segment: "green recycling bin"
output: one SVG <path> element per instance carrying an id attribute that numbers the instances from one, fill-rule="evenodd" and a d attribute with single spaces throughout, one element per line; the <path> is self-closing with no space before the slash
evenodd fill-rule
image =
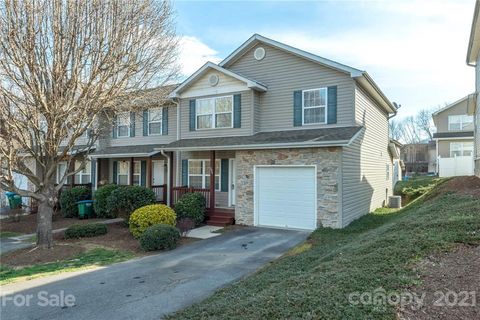
<path id="1" fill-rule="evenodd" d="M 9 202 L 9 205 L 10 209 L 14 209 L 21 208 L 22 204 L 22 197 L 19 195 L 13 192 L 7 192 L 5 193 Z"/>
<path id="2" fill-rule="evenodd" d="M 82 200 L 84 201 L 79 201 L 77 202 L 78 208 L 79 218 L 81 219 L 93 217 L 93 200 Z"/>

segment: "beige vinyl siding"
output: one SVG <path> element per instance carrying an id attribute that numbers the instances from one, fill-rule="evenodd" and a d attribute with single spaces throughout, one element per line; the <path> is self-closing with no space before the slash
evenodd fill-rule
<path id="1" fill-rule="evenodd" d="M 348 225 L 352 221 L 369 212 L 383 205 L 388 195 L 392 195 L 391 177 L 394 168 L 390 167 L 390 179 L 386 180 L 386 164 L 391 165 L 391 160 L 388 151 L 388 125 L 387 114 L 371 100 L 363 90 L 357 87 L 355 91 L 355 101 L 357 114 L 364 115 L 363 129 L 358 137 L 350 146 L 343 149 L 342 162 L 342 192 L 343 226 Z"/>
<path id="2" fill-rule="evenodd" d="M 453 106 L 441 112 L 433 117 L 435 126 L 436 126 L 437 132 L 446 132 L 450 131 L 448 128 L 448 117 L 452 115 L 467 115 L 468 99 L 466 99 Z M 473 131 L 475 126 L 471 125 L 466 127 L 463 131 Z"/>
<path id="3" fill-rule="evenodd" d="M 439 140 L 438 143 L 438 155 L 443 158 L 446 158 L 451 157 L 450 152 L 450 144 L 454 142 L 471 142 L 474 140 L 470 138 L 471 139 L 459 139 Z"/>
<path id="4" fill-rule="evenodd" d="M 267 45 L 262 44 L 253 47 L 227 68 L 246 77 L 260 82 L 268 87 L 267 92 L 259 94 L 261 103 L 260 110 L 260 131 L 273 131 L 289 129 L 294 129 L 293 122 L 293 91 L 298 90 L 304 90 L 337 85 L 337 124 L 333 125 L 308 125 L 309 128 L 336 126 L 352 126 L 354 122 L 354 82 L 349 75 L 320 65 L 316 63 Z M 253 53 L 258 46 L 265 47 L 266 55 L 264 59 L 260 61 L 254 60 Z"/>
<path id="5" fill-rule="evenodd" d="M 196 151 L 194 152 L 181 152 L 181 159 L 195 159 L 210 160 L 210 151 Z M 221 208 L 228 208 L 228 192 L 215 191 L 215 206 Z M 216 159 L 235 159 L 235 151 L 216 151 Z M 177 174 L 181 175 L 182 169 L 181 166 L 181 161 L 180 163 L 180 167 Z M 181 176 L 179 178 L 181 185 Z"/>
<path id="6" fill-rule="evenodd" d="M 259 132 L 261 127 L 260 121 L 261 105 L 261 93 L 253 91 L 252 90 L 253 95 L 252 100 L 253 98 L 253 115 L 254 113 L 253 120 L 253 128 L 252 133 L 254 134 Z"/>
<path id="7" fill-rule="evenodd" d="M 180 106 L 180 125 L 181 129 L 180 136 L 181 139 L 198 138 L 203 138 L 223 136 L 235 136 L 250 135 L 251 133 L 252 100 L 251 94 L 251 90 L 240 92 L 232 92 L 227 95 L 241 94 L 241 127 L 239 128 L 202 129 L 193 131 L 190 131 L 189 120 L 189 106 L 190 100 L 219 96 L 226 96 L 224 95 L 203 96 L 197 97 L 193 97 L 189 99 L 181 99 Z"/>
<path id="8" fill-rule="evenodd" d="M 106 145 L 114 147 L 115 146 L 138 145 L 157 144 L 167 144 L 172 142 L 176 140 L 177 130 L 177 120 L 176 118 L 177 108 L 171 105 L 168 109 L 168 135 L 161 135 L 143 136 L 143 112 L 137 112 L 135 116 L 135 137 L 131 137 L 113 138 L 112 130 L 109 131 L 109 135 L 106 138 Z"/>
<path id="9" fill-rule="evenodd" d="M 188 87 L 181 92 L 180 98 L 187 98 L 210 95 L 217 95 L 229 93 L 238 91 L 242 91 L 249 90 L 245 83 L 239 80 L 224 74 L 215 70 L 210 70 L 201 77 L 195 81 L 191 83 Z M 217 75 L 219 79 L 218 84 L 214 86 L 210 85 L 209 79 L 211 75 Z"/>

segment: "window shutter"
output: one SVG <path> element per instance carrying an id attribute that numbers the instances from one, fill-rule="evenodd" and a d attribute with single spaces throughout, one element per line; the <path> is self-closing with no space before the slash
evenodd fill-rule
<path id="1" fill-rule="evenodd" d="M 91 182 L 92 188 L 90 189 L 94 190 L 96 183 L 96 165 L 97 161 L 96 159 L 92 159 L 91 162 Z"/>
<path id="2" fill-rule="evenodd" d="M 195 131 L 196 129 L 196 105 L 195 107 L 196 101 L 194 100 L 190 100 L 189 105 L 190 108 L 189 113 L 189 130 L 191 131 Z"/>
<path id="3" fill-rule="evenodd" d="M 113 121 L 114 121 L 112 129 L 112 138 L 117 138 L 117 116 L 114 116 Z"/>
<path id="4" fill-rule="evenodd" d="M 221 191 L 224 192 L 228 192 L 229 186 L 229 159 L 221 159 L 221 169 L 220 167 L 221 173 Z"/>
<path id="5" fill-rule="evenodd" d="M 147 161 L 143 160 L 141 162 L 141 186 L 145 187 L 146 185 L 146 167 L 146 162 Z"/>
<path id="6" fill-rule="evenodd" d="M 240 94 L 236 94 L 233 98 L 233 127 L 236 128 L 240 128 L 241 126 L 241 96 Z"/>
<path id="7" fill-rule="evenodd" d="M 144 110 L 146 111 L 143 111 L 143 136 L 148 136 L 148 119 L 149 115 L 148 110 Z"/>
<path id="8" fill-rule="evenodd" d="M 118 163 L 117 161 L 113 161 L 113 178 L 112 180 L 114 184 L 117 184 L 117 174 Z"/>
<path id="9" fill-rule="evenodd" d="M 135 112 L 130 112 L 130 137 L 135 137 Z"/>
<path id="10" fill-rule="evenodd" d="M 162 135 L 168 135 L 168 108 L 164 108 L 166 107 L 162 108 Z"/>
<path id="11" fill-rule="evenodd" d="M 188 159 L 183 159 L 182 162 L 182 186 L 188 186 Z"/>
<path id="12" fill-rule="evenodd" d="M 327 123 L 330 124 L 336 124 L 337 122 L 337 86 L 331 86 L 326 90 L 328 90 L 327 97 Z"/>
<path id="13" fill-rule="evenodd" d="M 294 126 L 302 126 L 302 92 L 301 90 L 297 90 L 293 92 L 293 97 L 294 107 L 293 105 L 294 113 Z"/>

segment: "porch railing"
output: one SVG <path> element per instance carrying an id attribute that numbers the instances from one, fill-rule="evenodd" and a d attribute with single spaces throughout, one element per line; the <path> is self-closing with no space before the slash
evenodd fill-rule
<path id="1" fill-rule="evenodd" d="M 167 200 L 167 188 L 166 184 L 162 184 L 164 185 L 152 185 L 151 188 L 152 190 L 155 194 L 157 202 L 165 204 Z"/>
<path id="2" fill-rule="evenodd" d="M 210 208 L 210 191 L 209 189 L 197 188 L 196 188 L 184 186 L 180 187 L 173 187 L 173 197 L 172 202 L 174 206 L 178 201 L 184 194 L 191 193 L 200 193 L 205 197 L 206 201 L 206 208 Z"/>

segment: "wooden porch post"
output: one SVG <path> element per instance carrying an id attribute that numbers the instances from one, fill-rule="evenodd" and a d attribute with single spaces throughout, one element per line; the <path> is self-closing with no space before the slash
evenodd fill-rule
<path id="1" fill-rule="evenodd" d="M 210 154 L 210 167 L 211 171 L 210 172 L 210 210 L 213 210 L 215 206 L 215 150 L 212 150 Z"/>
<path id="2" fill-rule="evenodd" d="M 152 179 L 153 175 L 152 168 L 152 158 L 150 155 L 147 160 L 147 179 L 146 186 L 147 188 L 151 188 L 153 184 Z"/>
<path id="3" fill-rule="evenodd" d="M 102 164 L 101 160 L 103 159 L 99 158 L 97 160 L 97 175 L 96 180 L 97 188 L 99 187 L 99 183 L 101 180 L 101 162 Z"/>
<path id="4" fill-rule="evenodd" d="M 168 188 L 170 189 L 165 191 L 164 196 L 167 196 L 167 192 L 169 192 L 168 203 L 169 206 L 172 206 L 174 204 L 173 201 L 173 197 L 174 175 L 174 169 L 173 171 L 174 163 L 174 151 L 170 152 L 170 166 L 169 170 L 170 170 L 169 181 L 169 185 Z"/>
<path id="5" fill-rule="evenodd" d="M 133 185 L 134 169 L 134 159 L 132 156 L 130 159 L 130 163 L 129 170 L 130 168 L 129 177 L 129 184 L 132 185 Z"/>

